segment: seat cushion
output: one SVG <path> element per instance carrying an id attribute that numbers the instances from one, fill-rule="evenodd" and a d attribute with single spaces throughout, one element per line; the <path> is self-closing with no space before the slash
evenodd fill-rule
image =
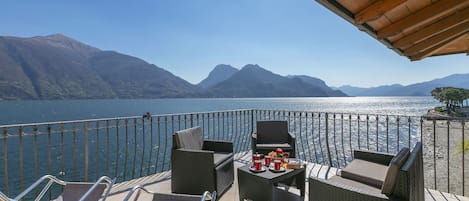
<path id="1" fill-rule="evenodd" d="M 275 150 L 277 148 L 287 149 L 291 149 L 291 145 L 287 143 L 282 143 L 280 144 L 257 144 L 256 147 L 258 149 L 270 149 Z"/>
<path id="2" fill-rule="evenodd" d="M 386 174 L 385 179 L 382 186 L 382 193 L 389 196 L 392 192 L 394 186 L 400 169 L 407 159 L 410 154 L 410 152 L 409 148 L 404 148 L 399 151 L 399 153 L 394 156 L 389 165 L 388 170 Z"/>
<path id="3" fill-rule="evenodd" d="M 199 127 L 195 127 L 179 131 L 175 133 L 175 138 L 176 148 L 193 149 L 198 150 L 202 150 L 203 146 L 203 142 L 202 129 Z"/>
<path id="4" fill-rule="evenodd" d="M 388 168 L 388 166 L 383 165 L 363 160 L 358 159 L 354 159 L 351 163 L 346 166 L 341 172 L 341 177 L 357 181 L 381 189 L 382 186 L 385 179 Z"/>
<path id="5" fill-rule="evenodd" d="M 214 165 L 217 166 L 227 160 L 233 158 L 233 153 L 224 153 L 216 152 L 218 153 L 214 153 Z"/>

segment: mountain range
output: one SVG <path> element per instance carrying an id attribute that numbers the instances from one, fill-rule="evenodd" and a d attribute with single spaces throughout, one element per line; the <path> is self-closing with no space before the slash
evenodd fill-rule
<path id="1" fill-rule="evenodd" d="M 424 82 L 412 84 L 404 86 L 399 84 L 387 85 L 380 86 L 376 87 L 365 88 L 355 87 L 349 85 L 343 86 L 336 88 L 351 96 L 427 96 L 431 95 L 432 90 L 437 87 L 446 87 L 448 86 L 462 88 L 469 88 L 469 74 L 454 74 L 445 77 Z"/>
<path id="2" fill-rule="evenodd" d="M 218 72 L 216 73 L 210 73 L 208 78 L 201 82 L 202 83 L 207 80 L 218 80 L 218 82 L 213 82 L 208 89 L 203 92 L 203 96 L 208 97 L 316 97 L 339 96 L 348 96 L 338 90 L 334 90 L 327 86 L 325 84 L 322 80 L 318 82 L 319 84 L 306 81 L 309 80 L 316 80 L 318 79 L 306 76 L 281 76 L 265 69 L 255 64 L 248 64 L 238 71 L 233 73 L 233 69 L 225 66 L 220 69 L 218 65 L 212 72 Z M 227 74 L 231 74 L 231 76 L 217 76 L 220 75 L 225 75 Z M 226 73 L 221 72 L 226 70 Z"/>
<path id="3" fill-rule="evenodd" d="M 251 64 L 245 66 L 239 70 L 229 65 L 217 65 L 207 78 L 196 85 L 192 84 L 164 69 L 138 58 L 112 51 L 104 51 L 60 34 L 25 38 L 5 36 L 0 38 L 0 99 L 10 100 L 23 99 L 69 99 L 120 98 L 162 98 L 185 97 L 286 97 L 347 96 L 340 91 L 331 89 L 322 80 L 307 76 L 282 76 L 269 71 L 257 65 Z"/>

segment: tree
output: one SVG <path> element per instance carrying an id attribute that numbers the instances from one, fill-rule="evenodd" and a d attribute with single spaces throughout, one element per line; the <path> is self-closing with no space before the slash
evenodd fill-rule
<path id="1" fill-rule="evenodd" d="M 448 113 L 455 110 L 455 108 L 459 106 L 463 106 L 464 102 L 464 100 L 469 99 L 469 91 L 468 89 L 449 87 L 443 87 L 441 88 L 436 88 L 431 91 L 431 95 L 437 100 L 441 102 L 446 104 L 446 108 Z"/>

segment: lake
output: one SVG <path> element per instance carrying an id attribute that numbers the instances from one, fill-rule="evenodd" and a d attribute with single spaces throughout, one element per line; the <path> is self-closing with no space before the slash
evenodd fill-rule
<path id="1" fill-rule="evenodd" d="M 107 100 L 58 100 L 36 101 L 0 101 L 0 125 L 54 121 L 87 119 L 98 118 L 133 116 L 138 116 L 148 112 L 152 114 L 164 114 L 188 112 L 215 111 L 221 110 L 244 109 L 268 109 L 298 111 L 303 111 L 347 113 L 374 114 L 404 115 L 417 116 L 425 114 L 429 108 L 430 109 L 440 104 L 430 96 L 426 97 L 331 97 L 297 98 L 232 98 L 210 99 L 147 99 L 121 100 L 117 99 Z"/>

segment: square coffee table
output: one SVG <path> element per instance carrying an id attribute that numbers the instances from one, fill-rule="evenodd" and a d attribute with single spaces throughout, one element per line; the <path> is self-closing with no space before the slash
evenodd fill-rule
<path id="1" fill-rule="evenodd" d="M 250 171 L 249 168 L 250 164 L 242 167 L 238 168 L 237 173 L 238 177 L 239 197 L 240 201 L 247 199 L 254 201 L 274 201 L 274 194 L 273 192 L 275 187 L 279 183 L 283 183 L 289 186 L 294 178 L 296 182 L 296 186 L 300 191 L 301 196 L 304 200 L 305 192 L 305 166 L 299 169 L 288 169 L 284 172 L 276 173 L 266 170 L 265 172 L 255 173 Z"/>

